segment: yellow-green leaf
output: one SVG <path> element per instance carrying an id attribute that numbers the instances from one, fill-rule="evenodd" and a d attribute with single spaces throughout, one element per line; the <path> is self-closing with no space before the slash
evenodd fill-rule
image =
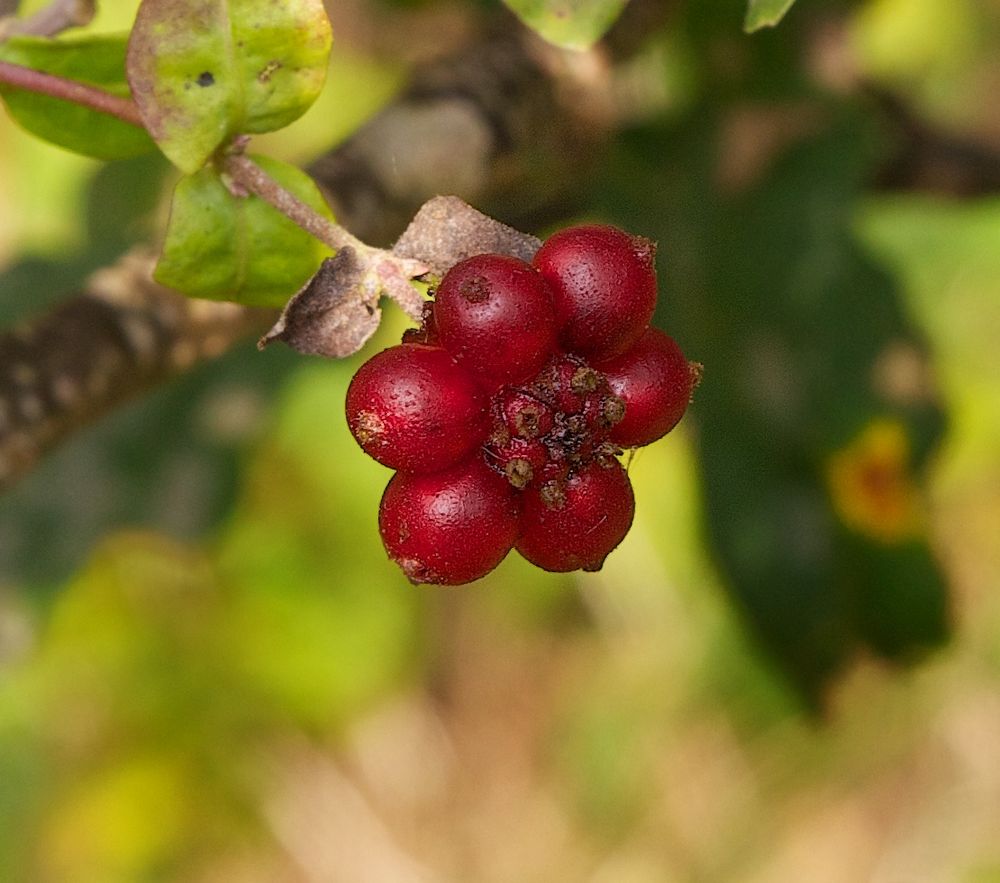
<path id="1" fill-rule="evenodd" d="M 234 197 L 213 167 L 207 167 L 182 179 L 175 188 L 164 248 L 154 275 L 158 282 L 193 297 L 235 301 L 253 306 L 277 306 L 283 304 L 315 271 L 329 249 L 267 203 L 254 196 Z M 319 213 L 332 216 L 314 182 L 296 167 L 263 157 L 253 159 L 280 184 Z"/>
<path id="2" fill-rule="evenodd" d="M 796 0 L 749 0 L 744 25 L 744 29 L 748 34 L 765 27 L 772 27 L 778 24 Z"/>
<path id="3" fill-rule="evenodd" d="M 0 92 L 12 117 L 24 128 L 38 137 L 78 153 L 106 160 L 121 159 L 152 151 L 155 145 L 144 130 L 110 116 L 64 100 L 4 85 L 0 87 Z M 92 85 L 119 96 L 126 96 L 130 93 L 125 77 L 126 35 L 106 35 L 69 39 L 52 39 L 29 36 L 13 36 L 0 43 L 0 60 Z"/>
<path id="4" fill-rule="evenodd" d="M 601 38 L 619 16 L 628 0 L 505 0 L 506 5 L 527 25 L 548 41 L 564 48 L 581 50 L 588 48 Z"/>
<path id="5" fill-rule="evenodd" d="M 186 173 L 196 172 L 219 146 L 238 134 L 266 132 L 282 128 L 301 115 L 317 97 L 324 83 L 331 40 L 330 24 L 320 0 L 143 0 L 130 38 L 127 63 L 128 80 L 146 126 L 167 157 Z"/>

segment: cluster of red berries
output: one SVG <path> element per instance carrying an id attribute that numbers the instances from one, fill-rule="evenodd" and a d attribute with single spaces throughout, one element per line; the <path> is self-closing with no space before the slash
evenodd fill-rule
<path id="1" fill-rule="evenodd" d="M 629 477 L 617 458 L 624 450 L 648 444 L 669 432 L 683 415 L 698 377 L 698 366 L 688 362 L 673 339 L 649 325 L 657 296 L 653 243 L 607 226 L 579 226 L 556 233 L 542 245 L 531 265 L 511 257 L 487 253 L 460 262 L 445 275 L 418 328 L 405 332 L 402 343 L 378 353 L 358 370 L 347 393 L 347 419 L 356 441 L 377 461 L 397 471 L 384 492 L 379 513 L 380 533 L 389 555 L 415 583 L 462 584 L 485 576 L 515 547 L 527 560 L 548 571 L 597 570 L 629 531 L 635 510 Z"/>

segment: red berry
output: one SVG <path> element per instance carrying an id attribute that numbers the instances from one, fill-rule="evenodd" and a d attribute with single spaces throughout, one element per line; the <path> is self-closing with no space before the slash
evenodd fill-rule
<path id="1" fill-rule="evenodd" d="M 634 513 L 634 498 L 628 475 L 616 459 L 607 458 L 592 461 L 563 482 L 555 481 L 540 485 L 533 484 L 523 492 L 521 524 L 521 534 L 516 546 L 521 555 L 535 565 L 549 571 L 562 572 L 580 569 L 591 571 L 600 569 L 606 557 L 623 540 L 631 525 Z"/>
<path id="2" fill-rule="evenodd" d="M 554 418 L 552 410 L 547 404 L 529 393 L 519 390 L 503 390 L 496 398 L 499 404 L 504 426 L 511 435 L 523 439 L 533 439 L 546 435 L 553 428 Z"/>
<path id="3" fill-rule="evenodd" d="M 414 472 L 432 472 L 454 465 L 484 441 L 489 431 L 488 399 L 468 373 L 458 366 L 444 349 L 407 342 L 382 351 L 361 366 L 349 386 L 346 402 L 348 424 L 359 445 L 377 461 L 391 468 Z"/>
<path id="4" fill-rule="evenodd" d="M 651 319 L 655 305 L 657 289 L 654 262 L 655 247 L 649 240 L 631 236 L 612 226 L 585 225 L 565 229 L 551 236 L 535 255 L 534 264 L 550 285 L 562 342 L 570 351 L 600 359 L 608 359 L 625 352 L 639 338 Z"/>
<path id="5" fill-rule="evenodd" d="M 597 394 L 593 394 L 587 397 L 583 413 L 586 423 L 587 430 L 592 436 L 594 441 L 600 443 L 611 436 L 611 428 L 623 419 L 625 411 L 625 405 L 622 399 L 611 392 Z"/>
<path id="6" fill-rule="evenodd" d="M 635 502 L 628 474 L 616 458 L 624 448 L 647 444 L 668 432 L 682 416 L 699 373 L 669 337 L 648 327 L 657 299 L 653 243 L 608 226 L 580 226 L 554 235 L 539 249 L 533 266 L 505 255 L 479 255 L 454 266 L 441 282 L 435 301 L 426 305 L 420 326 L 404 333 L 403 344 L 378 354 L 360 369 L 348 389 L 347 412 L 350 429 L 366 453 L 398 471 L 385 489 L 378 524 L 387 553 L 413 582 L 453 585 L 477 580 L 495 567 L 515 545 L 528 561 L 548 571 L 597 570 L 631 528 Z"/>
<path id="7" fill-rule="evenodd" d="M 541 474 L 549 459 L 549 453 L 544 443 L 540 440 L 507 436 L 491 439 L 484 449 L 485 461 L 498 472 L 502 472 L 513 486 L 519 489 L 526 487 L 535 477 L 536 473 Z"/>
<path id="8" fill-rule="evenodd" d="M 457 585 L 477 580 L 497 566 L 512 548 L 518 533 L 518 501 L 516 493 L 504 477 L 489 469 L 478 454 L 446 471 L 424 475 L 397 473 L 389 483 L 383 495 L 379 516 L 380 533 L 387 552 L 412 582 Z"/>
<path id="9" fill-rule="evenodd" d="M 600 390 L 603 378 L 589 366 L 587 362 L 579 356 L 563 353 L 557 353 L 551 357 L 542 370 L 532 381 L 531 392 L 537 398 L 549 404 L 557 412 L 568 414 L 579 413 L 584 410 L 587 397 Z"/>
<path id="10" fill-rule="evenodd" d="M 555 315 L 550 293 L 542 277 L 528 264 L 514 258 L 495 254 L 483 254 L 463 261 L 453 267 L 444 277 L 435 297 L 435 318 L 441 342 L 460 364 L 472 371 L 490 389 L 526 378 L 537 372 L 554 348 L 556 341 Z"/>
<path id="11" fill-rule="evenodd" d="M 610 431 L 610 440 L 623 447 L 633 447 L 646 445 L 664 436 L 680 421 L 690 401 L 698 372 L 686 359 L 676 342 L 658 329 L 649 328 L 634 346 L 623 355 L 599 365 L 599 369 L 607 378 L 612 391 L 625 403 L 624 416 Z"/>

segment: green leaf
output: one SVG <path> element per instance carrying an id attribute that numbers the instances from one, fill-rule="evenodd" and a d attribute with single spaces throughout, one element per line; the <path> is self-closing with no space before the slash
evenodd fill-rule
<path id="1" fill-rule="evenodd" d="M 581 50 L 589 48 L 606 33 L 625 7 L 627 0 L 505 0 L 506 5 L 526 24 L 551 43 L 564 48 Z"/>
<path id="2" fill-rule="evenodd" d="M 331 41 L 330 24 L 320 0 L 161 0 L 143 0 L 128 45 L 127 78 L 147 128 L 169 159 L 186 173 L 196 172 L 219 146 L 238 134 L 279 130 L 300 116 L 313 102 L 323 87 Z"/>
<path id="3" fill-rule="evenodd" d="M 765 27 L 772 27 L 778 24 L 796 0 L 748 0 L 748 8 L 744 23 L 744 29 L 748 34 Z"/>
<path id="4" fill-rule="evenodd" d="M 283 304 L 315 271 L 329 249 L 257 196 L 234 197 L 214 168 L 208 167 L 181 179 L 175 189 L 164 247 L 154 275 L 158 282 L 193 297 L 235 301 L 253 306 L 277 306 Z M 259 156 L 253 159 L 280 184 L 319 213 L 332 216 L 312 179 L 293 166 Z"/>
<path id="5" fill-rule="evenodd" d="M 945 643 L 951 631 L 947 585 L 928 544 L 920 539 L 894 545 L 873 542 L 862 536 L 846 534 L 838 539 L 843 583 L 851 587 L 851 598 L 859 631 L 865 640 L 880 656 L 894 661 L 905 662 L 918 660 L 930 650 Z"/>
<path id="6" fill-rule="evenodd" d="M 917 377 L 930 370 L 919 330 L 907 316 L 898 284 L 855 238 L 857 200 L 880 154 L 873 150 L 870 123 L 851 108 L 831 115 L 825 127 L 782 149 L 751 183 L 736 191 L 717 186 L 715 175 L 724 117 L 711 103 L 694 104 L 684 119 L 633 131 L 621 143 L 617 169 L 603 176 L 609 219 L 657 240 L 667 268 L 657 317 L 690 357 L 705 363 L 704 379 L 693 398 L 705 520 L 712 553 L 735 607 L 810 709 L 821 708 L 830 682 L 864 648 L 893 661 L 910 662 L 948 639 L 948 584 L 914 518 L 892 526 L 893 486 L 919 501 L 925 490 L 926 465 L 941 441 L 945 418 L 934 395 L 890 392 L 876 380 L 887 356 L 903 348 Z M 833 457 L 867 427 L 884 420 L 900 425 L 907 442 L 876 491 L 868 491 L 865 460 L 855 461 L 856 484 L 870 513 L 867 534 L 850 522 L 832 475 Z M 782 40 L 754 42 L 780 53 Z"/>
<path id="7" fill-rule="evenodd" d="M 0 91 L 13 118 L 28 131 L 43 139 L 76 152 L 104 160 L 127 158 L 154 150 L 154 144 L 145 131 L 108 115 L 59 99 L 7 86 L 0 86 Z M 130 93 L 125 78 L 126 34 L 55 40 L 29 36 L 14 36 L 0 44 L 0 60 L 96 86 L 116 95 L 126 96 Z"/>

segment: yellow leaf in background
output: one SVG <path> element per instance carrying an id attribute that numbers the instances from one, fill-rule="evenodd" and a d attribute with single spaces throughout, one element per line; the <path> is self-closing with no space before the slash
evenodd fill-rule
<path id="1" fill-rule="evenodd" d="M 892 78 L 926 75 L 934 69 L 959 63 L 976 43 L 976 24 L 975 5 L 968 0 L 875 0 L 860 7 L 851 29 L 851 43 L 867 71 L 876 75 Z"/>
<path id="2" fill-rule="evenodd" d="M 143 879 L 182 849 L 190 825 L 191 797 L 183 766 L 168 757 L 138 757 L 114 765 L 82 783 L 54 805 L 48 824 L 39 839 L 40 861 L 48 873 L 46 880 L 119 881 Z"/>
<path id="3" fill-rule="evenodd" d="M 910 442 L 904 426 L 896 420 L 880 419 L 872 422 L 848 445 L 830 456 L 826 468 L 827 482 L 834 508 L 840 519 L 849 527 L 876 540 L 892 544 L 919 536 L 922 530 L 923 520 L 918 489 L 910 469 Z"/>

